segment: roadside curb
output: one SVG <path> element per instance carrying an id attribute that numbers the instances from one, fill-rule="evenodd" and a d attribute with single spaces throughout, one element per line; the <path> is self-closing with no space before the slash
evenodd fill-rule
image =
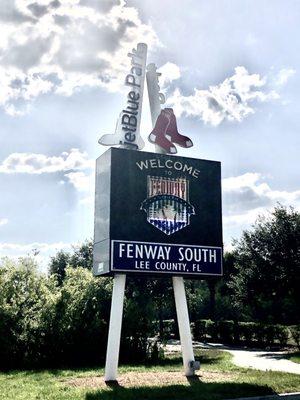
<path id="1" fill-rule="evenodd" d="M 226 400 L 277 400 L 281 399 L 294 400 L 300 400 L 300 392 L 295 392 L 297 393 L 288 393 L 271 395 L 263 396 L 251 397 L 247 397 L 231 399 L 223 399 Z"/>

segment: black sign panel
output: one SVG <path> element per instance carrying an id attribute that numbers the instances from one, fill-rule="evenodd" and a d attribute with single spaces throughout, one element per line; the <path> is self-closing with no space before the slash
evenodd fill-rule
<path id="1" fill-rule="evenodd" d="M 182 275 L 201 278 L 205 275 L 222 275 L 222 232 L 221 209 L 221 171 L 219 162 L 112 148 L 97 160 L 96 179 L 95 228 L 94 263 L 94 274 L 99 275 L 120 272 Z"/>

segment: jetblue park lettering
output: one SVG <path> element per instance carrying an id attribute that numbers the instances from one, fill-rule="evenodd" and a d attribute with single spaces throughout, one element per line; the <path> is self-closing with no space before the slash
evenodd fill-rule
<path id="1" fill-rule="evenodd" d="M 120 140 L 119 144 L 128 146 L 131 148 L 138 149 L 139 147 L 136 142 L 136 134 L 140 119 L 140 113 L 143 90 L 144 77 L 145 73 L 145 46 L 138 46 L 137 49 L 133 49 L 128 55 L 131 59 L 132 66 L 129 73 L 125 79 L 125 85 L 129 86 L 131 89 L 128 94 L 127 99 L 127 107 L 121 111 L 121 122 L 122 130 L 124 133 L 124 139 Z"/>
<path id="2" fill-rule="evenodd" d="M 141 242 L 132 242 L 113 240 L 111 249 L 112 253 L 112 270 L 119 271 L 165 273 L 193 275 L 222 275 L 222 251 L 220 247 L 179 245 Z"/>

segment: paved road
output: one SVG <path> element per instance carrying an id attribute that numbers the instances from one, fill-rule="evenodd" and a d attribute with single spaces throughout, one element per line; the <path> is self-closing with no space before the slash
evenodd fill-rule
<path id="1" fill-rule="evenodd" d="M 233 363 L 238 366 L 256 369 L 266 371 L 266 370 L 279 371 L 291 373 L 300 374 L 300 364 L 291 361 L 283 358 L 286 356 L 286 352 L 255 351 L 242 350 L 225 350 L 233 354 Z"/>
<path id="2" fill-rule="evenodd" d="M 233 362 L 235 365 L 247 368 L 252 368 L 265 371 L 268 370 L 275 371 L 279 371 L 291 373 L 300 374 L 300 364 L 285 359 L 286 352 L 259 351 L 238 349 L 225 346 L 221 344 L 209 343 L 193 342 L 195 348 L 216 349 L 226 351 L 233 355 Z M 166 351 L 181 351 L 180 342 L 172 340 L 166 346 Z"/>

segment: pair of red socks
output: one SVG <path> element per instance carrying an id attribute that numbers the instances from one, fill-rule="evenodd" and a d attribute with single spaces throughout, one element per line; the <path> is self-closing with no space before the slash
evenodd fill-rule
<path id="1" fill-rule="evenodd" d="M 158 145 L 160 147 L 168 153 L 173 154 L 177 154 L 176 144 L 184 148 L 188 148 L 193 146 L 192 140 L 187 137 L 182 135 L 178 132 L 176 118 L 172 108 L 164 108 L 161 112 L 157 119 L 156 123 L 153 130 L 149 136 L 149 141 L 154 144 Z"/>

